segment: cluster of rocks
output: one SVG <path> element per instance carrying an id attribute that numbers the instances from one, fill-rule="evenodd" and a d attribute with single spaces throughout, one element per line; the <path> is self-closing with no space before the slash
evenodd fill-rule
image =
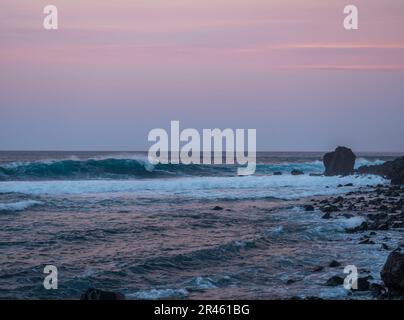
<path id="1" fill-rule="evenodd" d="M 291 175 L 303 175 L 304 173 L 304 172 L 300 170 L 295 169 L 291 171 Z"/>
<path id="2" fill-rule="evenodd" d="M 404 210 L 403 206 L 404 202 L 404 188 L 400 186 L 391 186 L 377 185 L 373 191 L 361 190 L 350 192 L 343 196 L 330 197 L 325 199 L 312 199 L 310 204 L 304 205 L 305 211 L 313 211 L 317 209 L 323 213 L 323 219 L 339 218 L 343 217 L 348 218 L 356 216 L 362 216 L 365 220 L 361 225 L 347 230 L 347 232 L 358 232 L 370 230 L 387 230 L 391 228 L 404 228 Z"/>
<path id="3" fill-rule="evenodd" d="M 300 170 L 294 169 L 289 173 L 292 175 L 304 175 L 304 172 Z M 275 176 L 278 176 L 283 174 L 284 173 L 280 171 L 277 171 L 273 172 L 274 177 Z"/>
<path id="4" fill-rule="evenodd" d="M 361 190 L 349 192 L 342 196 L 331 197 L 324 199 L 312 199 L 310 204 L 304 206 L 306 211 L 317 211 L 322 212 L 322 218 L 326 219 L 341 218 L 349 218 L 357 216 L 363 217 L 364 221 L 357 227 L 345 229 L 349 233 L 355 233 L 368 232 L 359 239 L 359 243 L 364 245 L 376 243 L 371 237 L 376 235 L 376 231 L 404 228 L 404 210 L 403 206 L 404 192 L 404 157 L 379 165 L 359 167 L 356 171 L 354 168 L 356 156 L 351 149 L 344 147 L 337 147 L 335 151 L 325 154 L 323 158 L 325 169 L 324 175 L 329 176 L 336 175 L 363 174 L 377 174 L 391 180 L 391 186 L 380 185 L 374 186 L 370 192 L 369 187 Z M 402 248 L 404 243 L 400 243 L 398 248 L 390 253 L 380 274 L 384 285 L 370 282 L 373 278 L 369 275 L 358 279 L 356 291 L 371 291 L 374 296 L 381 299 L 395 297 L 404 295 L 404 252 Z M 345 278 L 335 275 L 326 281 L 325 286 L 338 286 L 343 284 Z M 386 243 L 381 243 L 381 250 L 391 250 Z M 333 261 L 328 267 L 341 265 L 338 261 Z M 315 271 L 321 271 L 325 267 L 318 267 Z M 353 186 L 349 185 L 340 185 L 337 187 Z M 361 274 L 369 272 L 362 269 Z"/>
<path id="5" fill-rule="evenodd" d="M 375 298 L 381 299 L 402 298 L 404 295 L 404 250 L 400 247 L 390 253 L 380 273 L 381 279 L 383 280 L 383 284 L 372 282 L 373 278 L 371 275 L 357 278 L 356 287 L 352 287 L 351 291 L 370 291 Z M 333 287 L 339 286 L 344 284 L 344 277 L 338 275 L 334 275 L 326 281 L 325 285 Z M 339 266 L 340 262 L 334 261 L 330 264 L 330 267 Z M 367 270 L 360 270 L 360 274 L 371 273 Z"/>
<path id="6" fill-rule="evenodd" d="M 80 300 L 125 300 L 125 298 L 124 294 L 118 292 L 106 291 L 98 289 L 93 288 L 89 288 L 86 292 L 81 295 Z"/>
<path id="7" fill-rule="evenodd" d="M 358 168 L 357 172 L 361 174 L 374 174 L 383 176 L 391 180 L 392 185 L 404 185 L 404 157 L 400 157 L 392 161 L 388 161 L 380 165 L 366 166 L 362 166 Z"/>
<path id="8" fill-rule="evenodd" d="M 380 175 L 391 180 L 392 185 L 404 185 L 404 156 L 398 158 L 394 160 L 386 162 L 380 165 L 362 166 L 356 170 L 354 169 L 355 165 L 356 156 L 350 148 L 338 146 L 333 152 L 326 153 L 323 157 L 323 161 L 325 168 L 324 175 L 328 176 L 343 175 L 349 175 L 354 173 L 363 174 L 371 174 Z"/>

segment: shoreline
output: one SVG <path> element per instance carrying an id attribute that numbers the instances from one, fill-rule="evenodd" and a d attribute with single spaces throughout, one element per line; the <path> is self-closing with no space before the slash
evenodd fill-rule
<path id="1" fill-rule="evenodd" d="M 308 197 L 300 200 L 298 204 L 303 208 L 305 212 L 318 212 L 324 220 L 360 218 L 362 222 L 355 226 L 346 228 L 345 232 L 348 236 L 352 235 L 361 236 L 357 241 L 357 245 L 367 246 L 370 245 L 378 245 L 382 251 L 389 253 L 396 249 L 404 246 L 404 233 L 394 246 L 386 244 L 390 239 L 388 235 L 388 231 L 396 231 L 400 232 L 404 231 L 404 210 L 403 206 L 404 192 L 404 187 L 399 185 L 385 185 L 379 184 L 374 186 L 363 188 L 363 187 L 356 191 L 350 191 L 342 195 L 328 196 Z M 371 292 L 373 299 L 404 299 L 402 293 L 396 293 L 390 291 L 382 281 L 374 281 L 373 277 L 369 275 L 362 277 L 359 274 L 357 292 Z M 332 287 L 341 286 L 346 275 L 342 274 L 341 276 L 333 276 L 328 280 L 326 285 Z M 337 261 L 333 261 L 330 265 L 338 266 L 341 264 Z M 308 299 L 322 299 L 318 297 L 308 297 Z M 326 266 L 318 266 L 321 270 Z M 298 297 L 293 297 L 290 299 L 301 299 Z M 366 269 L 364 273 L 370 273 Z"/>

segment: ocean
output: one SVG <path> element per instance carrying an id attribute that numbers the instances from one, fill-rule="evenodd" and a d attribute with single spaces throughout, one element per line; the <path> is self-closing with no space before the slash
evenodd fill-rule
<path id="1" fill-rule="evenodd" d="M 336 195 L 388 182 L 381 177 L 369 176 L 326 177 L 316 175 L 323 172 L 322 153 L 308 152 L 262 152 L 257 154 L 257 168 L 254 176 L 237 176 L 237 165 L 150 165 L 145 152 L 4 152 L 0 154 L 0 299 L 76 299 L 90 287 L 123 292 L 128 299 L 285 299 L 295 296 L 303 297 L 312 296 L 335 299 L 345 299 L 349 295 L 343 287 L 334 288 L 326 287 L 324 283 L 336 270 L 313 273 L 313 268 L 337 259 L 348 265 L 370 268 L 369 272 L 376 280 L 385 258 L 377 247 L 358 245 L 354 234 L 347 236 L 345 228 L 362 223 L 359 218 L 324 220 L 319 212 L 305 212 L 301 204 L 313 197 Z M 58 269 L 58 290 L 46 290 L 43 285 L 44 265 L 55 265 Z M 399 156 L 395 154 L 358 154 L 356 166 L 382 163 Z M 400 236 L 393 231 L 386 233 L 392 243 Z M 290 174 L 293 169 L 302 170 L 304 175 L 295 176 Z M 283 175 L 272 175 L 279 170 Z"/>

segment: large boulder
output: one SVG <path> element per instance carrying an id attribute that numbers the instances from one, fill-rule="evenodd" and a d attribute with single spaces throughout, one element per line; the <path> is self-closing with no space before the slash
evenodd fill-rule
<path id="1" fill-rule="evenodd" d="M 391 252 L 386 261 L 381 272 L 381 277 L 385 284 L 387 288 L 393 292 L 404 293 L 404 254 L 399 247 L 396 251 Z"/>
<path id="2" fill-rule="evenodd" d="M 357 171 L 362 174 L 374 174 L 381 175 L 391 180 L 391 183 L 395 185 L 400 185 L 404 184 L 404 156 L 391 161 L 388 161 L 380 165 L 367 166 L 363 166 L 359 167 Z"/>
<path id="3" fill-rule="evenodd" d="M 80 300 L 125 300 L 125 296 L 121 293 L 120 293 L 105 291 L 93 288 L 89 288 L 86 292 L 82 294 Z"/>
<path id="4" fill-rule="evenodd" d="M 325 168 L 324 174 L 328 176 L 341 175 L 348 175 L 354 173 L 354 168 L 356 157 L 352 150 L 348 148 L 339 146 L 335 150 L 334 152 L 326 153 L 323 157 L 323 161 Z"/>

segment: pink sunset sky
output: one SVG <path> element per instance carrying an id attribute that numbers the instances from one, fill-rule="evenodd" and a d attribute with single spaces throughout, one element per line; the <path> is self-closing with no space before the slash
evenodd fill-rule
<path id="1" fill-rule="evenodd" d="M 404 2 L 400 0 L 120 0 L 113 1 L 98 0 L 1 0 L 0 9 L 0 150 L 147 150 L 150 144 L 147 140 L 148 131 L 157 127 L 169 128 L 170 120 L 180 120 L 182 128 L 256 128 L 258 150 L 324 151 L 343 144 L 360 151 L 404 151 Z M 42 29 L 43 9 L 46 4 L 54 4 L 59 9 L 59 30 L 49 31 Z M 359 8 L 359 30 L 348 31 L 343 28 L 343 7 L 350 3 Z"/>

